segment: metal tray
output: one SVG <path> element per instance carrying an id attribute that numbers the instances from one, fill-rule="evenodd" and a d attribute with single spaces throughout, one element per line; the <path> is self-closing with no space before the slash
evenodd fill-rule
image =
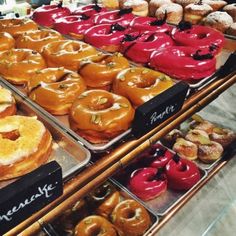
<path id="1" fill-rule="evenodd" d="M 63 181 L 66 181 L 80 170 L 86 165 L 87 165 L 90 160 L 91 155 L 89 151 L 84 147 L 74 140 L 67 134 L 62 130 L 60 129 L 52 122 L 41 112 L 37 110 L 32 106 L 28 103 L 24 97 L 22 97 L 0 80 L 0 85 L 12 91 L 13 95 L 15 98 L 17 106 L 17 114 L 21 115 L 30 116 L 37 116 L 38 120 L 44 123 L 45 127 L 49 130 L 53 138 L 53 150 L 50 157 L 50 160 L 55 160 L 59 163 L 62 168 Z M 12 180 L 8 181 L 1 181 L 0 188 L 14 181 Z"/>

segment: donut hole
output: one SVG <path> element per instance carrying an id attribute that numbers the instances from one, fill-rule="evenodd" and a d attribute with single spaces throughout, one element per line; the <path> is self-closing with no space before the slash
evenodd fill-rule
<path id="1" fill-rule="evenodd" d="M 203 33 L 199 34 L 198 35 L 198 39 L 203 39 L 207 37 L 207 34 Z"/>
<path id="2" fill-rule="evenodd" d="M 150 35 L 145 41 L 146 42 L 150 42 L 154 41 L 155 37 L 154 34 Z"/>
<path id="3" fill-rule="evenodd" d="M 109 186 L 105 185 L 107 186 L 102 186 L 104 187 L 97 189 L 99 190 L 94 193 L 94 197 L 98 199 L 103 199 L 109 195 L 111 191 L 110 192 Z"/>
<path id="4" fill-rule="evenodd" d="M 137 81 L 136 86 L 139 88 L 148 88 L 154 86 L 154 85 L 156 81 L 156 80 L 155 78 L 151 78 L 147 79 L 148 78 L 142 78 L 142 80 Z"/>
<path id="5" fill-rule="evenodd" d="M 71 52 L 80 51 L 81 49 L 81 45 L 79 44 L 68 44 L 68 46 L 67 44 L 65 48 L 64 48 L 67 52 Z"/>
<path id="6" fill-rule="evenodd" d="M 183 172 L 187 170 L 187 165 L 183 164 L 184 165 L 179 166 L 178 170 L 181 172 Z"/>
<path id="7" fill-rule="evenodd" d="M 99 227 L 96 226 L 96 227 L 91 228 L 91 230 L 90 235 L 95 236 L 101 235 L 99 234 L 103 232 L 103 229 Z"/>
<path id="8" fill-rule="evenodd" d="M 96 111 L 108 109 L 112 107 L 114 102 L 114 100 L 110 97 L 106 97 L 98 96 L 92 100 L 90 105 L 90 109 Z"/>
<path id="9" fill-rule="evenodd" d="M 127 219 L 131 219 L 131 218 L 135 217 L 136 214 L 134 210 L 130 209 L 126 209 L 128 210 L 124 211 L 124 213 L 123 217 Z"/>
<path id="10" fill-rule="evenodd" d="M 13 141 L 17 140 L 20 136 L 20 134 L 18 130 L 11 130 L 13 131 L 5 132 L 0 132 L 1 135 L 3 139 L 8 139 Z"/>

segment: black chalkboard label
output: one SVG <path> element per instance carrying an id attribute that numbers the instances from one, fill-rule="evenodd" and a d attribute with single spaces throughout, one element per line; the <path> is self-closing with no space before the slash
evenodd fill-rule
<path id="1" fill-rule="evenodd" d="M 189 86 L 186 82 L 180 82 L 168 89 L 162 93 L 156 96 L 136 109 L 135 114 L 134 120 L 132 126 L 132 133 L 137 139 L 143 135 L 170 117 L 175 114 L 181 109 L 185 99 Z"/>
<path id="2" fill-rule="evenodd" d="M 0 235 L 5 233 L 26 219 L 34 213 L 41 209 L 61 195 L 63 191 L 62 172 L 60 165 L 56 161 L 52 161 L 52 162 L 40 167 L 34 171 L 24 176 L 11 184 L 0 190 Z"/>

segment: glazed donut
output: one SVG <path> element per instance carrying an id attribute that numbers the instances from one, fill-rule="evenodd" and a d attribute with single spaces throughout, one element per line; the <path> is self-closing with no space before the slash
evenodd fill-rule
<path id="1" fill-rule="evenodd" d="M 151 167 L 147 167 L 145 168 L 141 168 L 134 171 L 131 175 L 128 183 L 128 187 L 132 193 L 136 195 L 139 198 L 144 201 L 147 201 L 155 198 L 159 196 L 166 191 L 167 187 L 167 181 L 164 174 L 159 170 L 156 168 Z"/>
<path id="2" fill-rule="evenodd" d="M 195 163 L 186 159 L 182 159 L 175 155 L 172 160 L 169 161 L 166 166 L 166 171 L 165 171 L 167 179 L 168 184 L 168 188 L 169 187 L 175 190 L 187 190 L 194 186 L 200 179 L 201 178 L 199 169 L 198 168 Z"/>
<path id="3" fill-rule="evenodd" d="M 150 67 L 154 68 L 155 70 L 159 70 L 168 75 L 177 79 L 190 81 L 197 80 L 207 77 L 213 74 L 216 70 L 216 58 L 213 56 L 211 51 L 202 49 L 197 49 L 193 47 L 179 46 L 170 47 L 152 53 L 150 60 Z"/>
<path id="4" fill-rule="evenodd" d="M 110 11 L 102 13 L 101 13 L 94 18 L 94 22 L 96 25 L 105 24 L 118 24 L 124 27 L 127 27 L 133 19 L 135 16 L 131 13 L 132 11 L 132 9 L 121 9 L 123 10 L 118 10 Z"/>
<path id="5" fill-rule="evenodd" d="M 89 18 L 83 16 L 85 15 L 72 15 L 68 16 L 62 17 L 56 20 L 53 26 L 54 29 L 59 32 L 63 34 L 70 35 L 77 39 L 81 40 L 84 38 L 84 34 L 86 30 L 90 29 L 94 24 L 92 20 Z"/>
<path id="6" fill-rule="evenodd" d="M 121 42 L 123 39 L 126 31 L 124 30 L 127 29 L 118 24 L 111 25 L 111 24 L 101 24 L 94 26 L 89 29 L 85 32 L 84 39 L 85 42 L 90 44 L 96 47 L 104 50 L 110 52 L 115 52 L 119 51 Z"/>
<path id="7" fill-rule="evenodd" d="M 33 30 L 37 30 L 38 28 L 37 24 L 33 21 L 29 19 L 1 19 L 0 22 L 0 32 L 6 32 L 10 34 L 15 38 L 21 34 L 26 32 L 29 31 Z"/>
<path id="8" fill-rule="evenodd" d="M 0 87 L 0 118 L 5 118 L 3 117 L 15 115 L 16 111 L 16 107 L 15 100 L 10 90 L 6 89 L 1 86 Z"/>
<path id="9" fill-rule="evenodd" d="M 120 51 L 128 58 L 132 60 L 137 63 L 141 63 L 144 64 L 149 62 L 150 58 L 151 55 L 153 51 L 166 48 L 174 45 L 174 42 L 169 35 L 160 32 L 158 33 L 152 32 L 148 32 L 143 34 L 142 34 L 138 37 L 133 37 L 132 39 L 132 35 L 126 35 L 122 42 Z"/>
<path id="10" fill-rule="evenodd" d="M 33 72 L 40 70 L 46 67 L 45 61 L 44 60 L 40 54 L 35 51 L 28 49 L 11 49 L 11 50 L 0 52 L 0 75 L 4 77 L 5 79 L 14 84 L 25 84 L 30 78 Z"/>
<path id="11" fill-rule="evenodd" d="M 224 36 L 222 33 L 212 28 L 204 26 L 198 25 L 193 26 L 189 25 L 188 25 L 185 29 L 183 23 L 180 28 L 177 27 L 172 30 L 172 37 L 177 44 L 179 45 L 188 46 L 196 48 L 209 48 L 211 52 L 211 53 L 216 54 L 221 50 L 223 46 L 225 41 Z"/>
<path id="12" fill-rule="evenodd" d="M 80 7 L 73 12 L 72 14 L 75 15 L 84 15 L 90 17 L 91 17 L 99 13 L 106 12 L 107 12 L 107 10 L 104 6 L 103 8 L 102 6 L 95 3 L 96 4 L 90 4 L 86 6 Z"/>
<path id="13" fill-rule="evenodd" d="M 27 173 L 35 169 L 47 161 L 49 157 L 51 150 L 52 142 L 52 138 L 49 132 L 40 121 L 38 121 L 35 117 L 13 116 L 10 116 L 0 119 L 0 170 L 1 174 L 0 176 L 0 180 L 5 180 L 18 177 Z"/>
<path id="14" fill-rule="evenodd" d="M 28 96 L 34 101 L 42 107 L 49 112 L 54 115 L 63 115 L 68 114 L 70 108 L 75 98 L 85 91 L 86 87 L 85 83 L 79 74 L 75 72 L 67 70 L 63 68 L 47 68 L 36 72 L 28 82 L 27 86 L 28 88 Z"/>
<path id="15" fill-rule="evenodd" d="M 15 44 L 15 41 L 13 37 L 8 33 L 4 32 L 0 32 L 0 51 L 8 50 L 14 48 Z"/>
<path id="16" fill-rule="evenodd" d="M 81 67 L 79 71 L 80 75 L 85 79 L 86 85 L 92 88 L 95 88 L 109 90 L 113 81 L 116 77 L 117 75 L 120 71 L 129 67 L 129 63 L 128 60 L 119 53 L 115 53 L 117 54 L 109 55 L 105 56 L 100 62 L 93 62 L 85 64 Z"/>
<path id="17" fill-rule="evenodd" d="M 36 51 L 40 53 L 42 52 L 44 46 L 45 46 L 49 43 L 55 41 L 61 40 L 64 38 L 57 32 L 52 30 L 44 29 L 40 29 L 42 30 L 30 31 L 20 35 L 17 39 L 16 42 L 16 48 L 22 48 L 31 49 Z"/>
<path id="18" fill-rule="evenodd" d="M 77 41 L 69 40 L 63 40 L 59 41 L 55 41 L 48 44 L 44 47 L 42 54 L 46 61 L 49 67 L 58 67 L 62 66 L 70 70 L 78 71 L 82 63 L 82 62 L 89 61 L 97 61 L 102 58 L 101 53 L 100 53 L 93 47 L 85 43 Z"/>
<path id="19" fill-rule="evenodd" d="M 185 139 L 189 141 L 198 145 L 202 143 L 209 143 L 210 141 L 209 136 L 205 131 L 201 130 L 200 130 L 195 129 L 191 130 L 186 134 Z"/>
<path id="20" fill-rule="evenodd" d="M 70 10 L 66 7 L 62 7 L 62 2 L 57 5 L 44 5 L 35 9 L 32 15 L 32 18 L 37 24 L 48 27 L 52 27 L 56 19 L 60 17 L 66 16 L 71 14 Z"/>
<path id="21" fill-rule="evenodd" d="M 71 108 L 69 115 L 70 127 L 82 137 L 93 143 L 103 143 L 108 141 L 123 132 L 129 128 L 134 116 L 134 110 L 131 105 L 127 99 L 121 96 L 113 94 L 103 90 L 91 90 L 83 93 L 76 99 Z"/>
<path id="22" fill-rule="evenodd" d="M 139 106 L 167 89 L 173 85 L 172 80 L 167 76 L 159 72 L 155 71 L 142 67 L 132 68 L 126 69 L 120 72 L 117 76 L 113 83 L 113 91 L 116 93 L 128 98 L 134 106 Z"/>
<path id="23" fill-rule="evenodd" d="M 136 236 L 143 235 L 144 232 L 149 228 L 151 224 L 151 220 L 149 215 L 145 208 L 139 203 L 132 199 L 127 199 L 127 200 L 120 202 L 115 208 L 112 213 L 111 218 L 113 223 L 120 231 L 124 233 L 125 236 Z"/>
<path id="24" fill-rule="evenodd" d="M 92 215 L 85 218 L 81 221 L 79 222 L 75 228 L 75 231 L 74 236 L 92 236 L 96 235 L 107 236 L 118 236 L 118 234 L 114 225 L 112 225 L 109 221 L 102 217 L 100 216 Z"/>

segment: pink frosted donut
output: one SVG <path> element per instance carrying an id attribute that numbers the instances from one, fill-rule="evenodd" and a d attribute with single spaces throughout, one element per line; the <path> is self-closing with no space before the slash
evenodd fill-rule
<path id="1" fill-rule="evenodd" d="M 81 7 L 75 10 L 72 14 L 75 15 L 85 15 L 89 17 L 91 17 L 95 15 L 96 14 L 103 13 L 101 12 L 106 12 L 107 10 L 106 8 L 96 4 L 89 4 L 89 5 Z"/>

